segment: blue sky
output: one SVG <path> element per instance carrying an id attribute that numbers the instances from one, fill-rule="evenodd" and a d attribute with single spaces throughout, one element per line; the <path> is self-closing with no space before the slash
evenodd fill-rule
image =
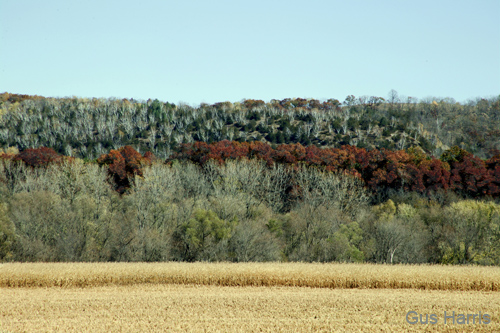
<path id="1" fill-rule="evenodd" d="M 0 91 L 58 97 L 73 96 L 83 97 L 154 98 L 175 103 L 182 102 L 194 105 L 224 101 L 239 101 L 245 98 L 268 100 L 295 97 L 344 100 L 349 94 L 387 97 L 389 91 L 394 88 L 400 95 L 424 98 L 432 96 L 453 98 L 461 102 L 470 98 L 500 95 L 500 0 L 452 1 L 437 0 L 402 1 L 289 1 L 218 1 L 88 1 L 46 0 L 42 1 L 0 0 Z"/>

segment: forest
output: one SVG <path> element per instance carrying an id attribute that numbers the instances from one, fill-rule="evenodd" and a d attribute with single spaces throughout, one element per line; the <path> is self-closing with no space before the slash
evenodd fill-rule
<path id="1" fill-rule="evenodd" d="M 410 98 L 403 100 L 393 90 L 388 99 L 348 96 L 343 103 L 333 99 L 325 101 L 294 99 L 263 101 L 247 100 L 194 107 L 154 101 L 66 98 L 50 98 L 3 93 L 0 98 L 0 261 L 262 261 L 424 263 L 500 265 L 500 163 L 499 138 L 500 98 L 480 99 L 463 105 L 449 99 L 420 101 Z"/>
<path id="2" fill-rule="evenodd" d="M 481 158 L 490 158 L 500 153 L 500 96 L 492 98 L 479 98 L 460 104 L 450 98 L 431 97 L 421 100 L 400 96 L 393 89 L 387 98 L 371 96 L 347 96 L 343 102 L 336 99 L 321 101 L 301 98 L 265 101 L 251 99 L 233 103 L 229 102 L 191 106 L 181 103 L 175 104 L 156 100 L 138 101 L 133 99 L 93 98 L 52 98 L 4 93 L 0 95 L 0 148 L 23 150 L 29 148 L 48 147 L 63 155 L 93 160 L 110 151 L 128 145 L 132 146 L 141 153 L 148 151 L 161 158 L 167 158 L 180 143 L 231 141 L 245 142 L 260 141 L 273 145 L 299 143 L 304 146 L 315 145 L 319 147 L 336 148 L 346 145 L 369 149 L 403 150 L 413 147 L 421 147 L 428 155 L 439 156 L 450 147 L 457 146 Z"/>

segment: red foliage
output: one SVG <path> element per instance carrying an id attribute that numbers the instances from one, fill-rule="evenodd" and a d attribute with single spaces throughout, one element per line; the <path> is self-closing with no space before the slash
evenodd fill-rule
<path id="1" fill-rule="evenodd" d="M 151 163 L 156 160 L 157 160 L 156 156 L 151 152 L 150 153 L 149 151 L 144 154 L 144 159 L 148 160 L 149 162 L 150 163 Z"/>
<path id="2" fill-rule="evenodd" d="M 123 180 L 127 177 L 125 160 L 119 151 L 115 150 L 111 150 L 107 155 L 103 155 L 96 161 L 101 165 L 108 165 L 108 170 L 109 174 L 114 176 L 117 181 Z"/>
<path id="3" fill-rule="evenodd" d="M 267 144 L 260 141 L 255 141 L 257 142 L 251 142 L 249 145 L 249 152 L 248 157 L 251 158 L 255 158 L 260 159 L 266 161 L 266 162 L 268 166 L 272 166 L 274 163 L 273 158 L 272 160 L 271 154 L 273 150 L 270 145 Z"/>
<path id="4" fill-rule="evenodd" d="M 277 146 L 275 150 L 270 151 L 269 155 L 273 162 L 290 164 L 294 164 L 299 161 L 303 161 L 306 156 L 306 149 L 299 143 L 297 144 L 282 144 Z"/>
<path id="5" fill-rule="evenodd" d="M 451 189 L 464 191 L 473 196 L 482 196 L 487 195 L 496 196 L 500 195 L 500 154 L 484 162 L 463 150 L 455 147 L 444 153 L 441 160 L 426 155 L 420 151 L 413 149 L 407 151 L 373 150 L 369 151 L 352 146 L 343 146 L 339 148 L 322 149 L 312 145 L 305 148 L 299 144 L 281 144 L 274 149 L 267 144 L 260 142 L 245 143 L 231 142 L 227 140 L 211 144 L 201 142 L 181 145 L 180 151 L 173 155 L 171 159 L 188 159 L 202 165 L 212 158 L 222 164 L 226 159 L 253 158 L 265 160 L 268 166 L 278 163 L 293 165 L 300 163 L 310 166 L 314 166 L 329 171 L 353 175 L 362 179 L 368 187 L 375 191 L 389 188 L 402 189 L 420 192 Z"/>
<path id="6" fill-rule="evenodd" d="M 226 140 L 224 140 L 213 144 L 211 148 L 211 154 L 221 161 L 228 159 L 234 160 L 247 157 L 249 153 L 249 144 L 245 142 L 246 143 L 233 142 Z"/>
<path id="7" fill-rule="evenodd" d="M 472 196 L 495 195 L 499 195 L 498 186 L 499 177 L 495 177 L 495 170 L 499 165 L 494 166 L 496 162 L 489 162 L 492 169 L 488 170 L 486 162 L 470 154 L 465 156 L 462 161 L 452 162 L 451 188 L 461 190 Z"/>
<path id="8" fill-rule="evenodd" d="M 115 184 L 116 190 L 120 193 L 124 193 L 130 186 L 132 180 L 135 175 L 143 176 L 142 167 L 146 165 L 150 165 L 154 158 L 153 154 L 149 152 L 142 156 L 134 149 L 130 146 L 126 146 L 116 150 L 111 150 L 107 155 L 101 155 L 97 161 L 101 165 L 108 165 L 108 172 Z"/>
<path id="9" fill-rule="evenodd" d="M 441 161 L 437 159 L 433 158 L 430 160 L 424 160 L 419 166 L 422 173 L 422 180 L 423 186 L 429 190 L 435 190 L 442 189 L 447 190 L 449 187 L 450 177 L 450 173 L 447 169 L 448 165 L 446 165 Z"/>
<path id="10" fill-rule="evenodd" d="M 43 147 L 38 148 L 29 148 L 16 155 L 13 159 L 15 161 L 23 161 L 27 165 L 34 167 L 45 167 L 51 163 L 57 163 L 63 160 L 61 155 L 60 155 L 51 148 Z"/>
<path id="11" fill-rule="evenodd" d="M 315 167 L 329 171 L 353 175 L 363 180 L 366 185 L 374 191 L 382 189 L 392 188 L 423 192 L 449 189 L 464 192 L 473 197 L 486 196 L 498 197 L 500 193 L 500 154 L 484 161 L 457 147 L 453 147 L 442 155 L 441 159 L 427 156 L 423 152 L 410 149 L 406 151 L 373 150 L 369 151 L 352 146 L 344 146 L 337 148 L 321 149 L 313 145 L 304 148 L 301 144 L 282 144 L 273 149 L 270 145 L 260 142 L 237 142 L 225 140 L 210 144 L 199 142 L 191 144 L 182 144 L 177 152 L 170 159 L 186 159 L 202 165 L 210 160 L 214 160 L 222 164 L 228 159 L 263 159 L 270 168 L 275 163 L 282 163 L 293 167 L 299 164 Z M 142 156 L 129 145 L 101 156 L 97 161 L 101 165 L 107 165 L 109 174 L 118 192 L 123 193 L 129 188 L 134 175 L 143 176 L 142 167 L 151 164 L 155 157 L 150 151 Z M 42 147 L 35 149 L 27 149 L 16 155 L 1 154 L 0 158 L 22 162 L 32 167 L 44 167 L 52 163 L 58 163 L 67 158 L 58 154 L 51 148 Z"/>
<path id="12" fill-rule="evenodd" d="M 500 194 L 500 154 L 495 156 L 494 156 L 485 162 L 487 166 L 489 174 L 492 179 L 491 183 L 489 185 L 488 183 L 489 190 L 489 194 L 493 196 L 499 196 Z"/>

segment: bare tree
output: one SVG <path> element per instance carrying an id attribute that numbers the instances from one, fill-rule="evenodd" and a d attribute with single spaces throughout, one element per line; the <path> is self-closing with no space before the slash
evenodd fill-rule
<path id="1" fill-rule="evenodd" d="M 388 99 L 387 101 L 391 104 L 389 105 L 393 106 L 398 103 L 400 102 L 399 96 L 397 91 L 393 89 L 391 89 L 388 94 Z"/>

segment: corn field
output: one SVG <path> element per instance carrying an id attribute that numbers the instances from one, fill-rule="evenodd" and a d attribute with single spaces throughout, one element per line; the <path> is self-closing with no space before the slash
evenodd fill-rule
<path id="1" fill-rule="evenodd" d="M 473 291 L 500 291 L 500 267 L 459 266 L 397 265 L 348 264 L 288 263 L 171 263 L 8 263 L 0 265 L 0 287 L 77 287 L 124 286 L 142 284 L 170 284 L 232 286 L 305 287 L 318 288 L 407 289 Z"/>
<path id="2" fill-rule="evenodd" d="M 169 263 L 8 263 L 0 265 L 0 332 L 72 331 L 85 332 L 155 332 L 164 331 L 245 332 L 249 331 L 284 332 L 364 332 L 369 331 L 392 332 L 423 331 L 442 332 L 498 332 L 500 328 L 499 314 L 500 304 L 500 267 L 459 266 L 286 263 Z M 492 318 L 488 324 L 471 323 L 466 325 L 444 323 L 443 316 L 444 312 L 462 314 L 488 314 Z M 437 324 L 409 324 L 406 318 L 410 310 L 420 314 L 437 314 Z"/>

